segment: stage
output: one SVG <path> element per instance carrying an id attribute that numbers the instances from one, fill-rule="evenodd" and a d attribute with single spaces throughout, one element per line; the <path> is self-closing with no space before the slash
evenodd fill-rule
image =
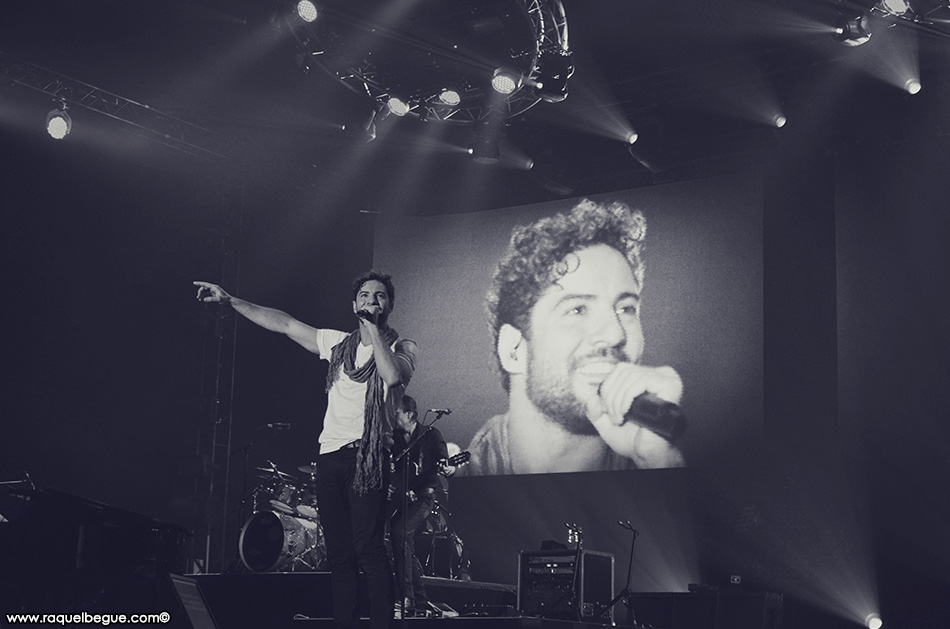
<path id="1" fill-rule="evenodd" d="M 394 621 L 401 627 L 435 629 L 446 627 L 477 629 L 593 629 L 607 626 L 637 626 L 658 629 L 782 629 L 782 596 L 768 593 L 735 592 L 633 593 L 629 599 L 636 612 L 636 624 L 630 623 L 625 605 L 619 602 L 610 609 L 596 608 L 598 614 L 580 621 L 568 619 L 570 609 L 560 605 L 540 614 L 526 614 L 524 597 L 520 611 L 517 587 L 509 585 L 426 577 L 424 583 L 431 603 L 443 611 L 443 617 L 407 618 Z M 171 613 L 180 626 L 195 629 L 225 629 L 251 627 L 285 628 L 332 627 L 329 572 L 303 573 L 171 575 L 177 609 Z M 366 625 L 366 606 L 360 609 Z M 590 612 L 589 608 L 581 606 L 582 612 Z"/>

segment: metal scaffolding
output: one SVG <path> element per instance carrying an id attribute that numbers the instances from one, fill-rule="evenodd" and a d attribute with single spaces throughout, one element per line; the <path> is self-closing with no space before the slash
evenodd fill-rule
<path id="1" fill-rule="evenodd" d="M 146 104 L 139 103 L 10 55 L 0 50 L 0 80 L 5 81 L 46 94 L 70 107 L 81 108 L 101 114 L 126 125 L 141 136 L 169 147 L 195 156 L 217 159 L 227 159 L 228 155 L 221 137 L 212 131 L 155 109 Z"/>

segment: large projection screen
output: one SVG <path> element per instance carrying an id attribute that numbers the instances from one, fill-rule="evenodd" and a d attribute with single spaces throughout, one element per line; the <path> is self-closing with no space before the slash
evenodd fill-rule
<path id="1" fill-rule="evenodd" d="M 684 381 L 684 394 L 681 406 L 690 424 L 680 443 L 688 466 L 736 464 L 754 455 L 761 442 L 763 416 L 763 289 L 762 185 L 759 173 L 745 173 L 591 196 L 595 202 L 621 201 L 645 213 L 647 225 L 644 255 L 646 271 L 640 312 L 645 341 L 644 365 L 673 365 Z M 390 323 L 404 336 L 414 340 L 421 346 L 417 369 L 408 391 L 423 409 L 448 408 L 453 412 L 436 424 L 446 438 L 464 449 L 484 421 L 507 410 L 507 399 L 494 358 L 492 336 L 487 322 L 485 298 L 496 264 L 509 239 L 513 227 L 573 207 L 580 199 L 565 199 L 545 203 L 473 213 L 432 216 L 379 216 L 375 232 L 374 267 L 392 275 L 396 288 L 395 308 Z"/>

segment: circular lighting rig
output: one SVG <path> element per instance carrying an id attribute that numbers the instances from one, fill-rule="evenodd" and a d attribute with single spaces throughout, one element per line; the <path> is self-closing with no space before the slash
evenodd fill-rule
<path id="1" fill-rule="evenodd" d="M 454 0 L 450 2 L 394 3 L 389 0 L 326 0 L 320 4 L 320 19 L 307 23 L 294 11 L 288 11 L 284 21 L 296 38 L 298 58 L 309 59 L 307 66 L 319 66 L 353 91 L 371 97 L 377 110 L 384 106 L 392 94 L 399 94 L 408 107 L 408 113 L 424 119 L 469 125 L 491 116 L 506 119 L 518 116 L 543 100 L 555 102 L 567 96 L 566 79 L 573 71 L 568 43 L 566 17 L 561 0 Z M 492 82 L 497 68 L 509 69 L 521 79 L 507 95 L 494 91 Z M 448 100 L 442 96 L 448 84 L 456 94 Z M 559 81 L 553 94 L 551 88 L 554 79 Z"/>

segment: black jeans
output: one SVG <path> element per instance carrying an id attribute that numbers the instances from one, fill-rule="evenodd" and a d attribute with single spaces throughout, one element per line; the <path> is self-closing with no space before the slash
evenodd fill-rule
<path id="1" fill-rule="evenodd" d="M 382 487 L 360 496 L 353 489 L 357 450 L 351 448 L 320 455 L 314 479 L 318 508 L 325 539 L 332 586 L 334 618 L 339 628 L 348 629 L 356 626 L 358 615 L 358 578 L 360 568 L 364 572 L 369 596 L 370 624 L 371 629 L 388 629 L 393 618 L 394 600 L 392 567 L 385 546 L 385 510 L 390 471 L 389 455 L 384 456 Z"/>
<path id="2" fill-rule="evenodd" d="M 408 517 L 404 519 L 401 511 L 392 522 L 390 530 L 396 577 L 396 594 L 403 599 L 409 598 L 416 609 L 425 609 L 428 603 L 427 596 L 422 579 L 422 570 L 420 562 L 415 558 L 415 534 L 431 512 L 434 503 L 433 498 L 425 496 L 409 504 L 407 510 Z M 402 507 L 401 500 L 398 496 L 395 501 L 398 508 Z"/>

